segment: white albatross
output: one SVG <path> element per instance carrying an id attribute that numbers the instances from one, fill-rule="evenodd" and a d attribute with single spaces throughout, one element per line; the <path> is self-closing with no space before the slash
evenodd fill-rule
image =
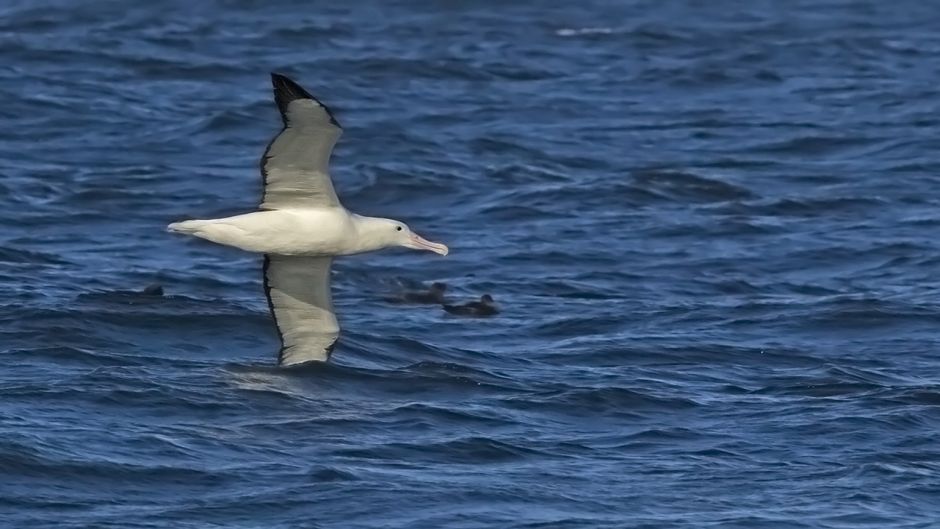
<path id="1" fill-rule="evenodd" d="M 264 254 L 263 275 L 265 293 L 281 339 L 278 363 L 283 366 L 328 360 L 339 336 L 339 326 L 333 309 L 330 285 L 330 269 L 334 257 L 362 253 L 395 246 L 431 251 L 447 256 L 448 246 L 428 241 L 412 232 L 408 226 L 395 220 L 357 215 L 346 210 L 337 197 L 328 172 L 329 158 L 342 129 L 328 108 L 289 78 L 272 72 L 274 97 L 283 121 L 283 129 L 269 144 L 260 162 L 264 189 L 259 211 L 220 219 L 186 221 L 169 224 L 168 231 L 191 235 L 220 244 Z"/>

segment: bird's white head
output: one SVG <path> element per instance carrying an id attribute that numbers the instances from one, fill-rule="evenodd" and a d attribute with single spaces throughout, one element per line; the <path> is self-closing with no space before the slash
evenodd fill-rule
<path id="1" fill-rule="evenodd" d="M 368 230 L 370 238 L 375 238 L 381 241 L 385 247 L 394 246 L 399 246 L 414 249 L 431 251 L 446 257 L 449 251 L 446 245 L 429 241 L 415 233 L 404 223 L 390 219 L 370 218 Z"/>

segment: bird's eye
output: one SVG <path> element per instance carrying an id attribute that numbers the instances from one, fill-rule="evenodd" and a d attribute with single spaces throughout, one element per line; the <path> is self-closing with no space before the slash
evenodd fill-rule
<path id="1" fill-rule="evenodd" d="M 399 227 L 396 227 L 397 232 L 398 231 L 402 231 L 402 227 L 401 226 L 397 226 Z"/>

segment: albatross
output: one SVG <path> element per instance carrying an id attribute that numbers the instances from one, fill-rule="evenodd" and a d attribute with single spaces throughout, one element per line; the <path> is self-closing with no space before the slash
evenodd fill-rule
<path id="1" fill-rule="evenodd" d="M 331 153 L 343 129 L 328 107 L 287 76 L 271 73 L 274 96 L 284 127 L 270 142 L 261 159 L 263 194 L 258 211 L 219 219 L 190 220 L 168 224 L 168 231 L 195 236 L 216 243 L 264 255 L 262 270 L 264 289 L 281 341 L 277 364 L 284 366 L 328 360 L 338 340 L 340 328 L 332 305 L 330 270 L 335 257 L 363 253 L 396 246 L 448 255 L 448 246 L 423 239 L 403 223 L 390 219 L 357 215 L 344 208 L 335 192 L 328 169 Z"/>

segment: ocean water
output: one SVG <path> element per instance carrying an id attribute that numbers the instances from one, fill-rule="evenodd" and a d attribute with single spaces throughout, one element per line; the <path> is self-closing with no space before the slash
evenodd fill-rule
<path id="1" fill-rule="evenodd" d="M 0 4 L 0 402 L 0 528 L 940 528 L 940 33 L 940 5 L 910 0 L 697 1 L 471 2 L 390 1 L 306 2 L 238 0 L 130 2 L 7 0 Z M 289 370 L 274 368 L 277 339 L 261 290 L 260 257 L 165 233 L 169 221 L 250 211 L 260 199 L 259 155 L 279 124 L 267 77 L 272 70 L 289 74 L 329 105 L 346 128 L 333 160 L 334 179 L 343 203 L 358 213 L 399 218 L 427 237 L 450 245 L 450 256 L 391 250 L 337 261 L 332 278 L 343 335 L 330 364 Z M 382 297 L 431 280 L 446 282 L 455 303 L 492 293 L 503 312 L 490 319 L 453 318 L 437 307 L 389 305 Z M 134 293 L 154 282 L 165 288 L 163 297 Z"/>

